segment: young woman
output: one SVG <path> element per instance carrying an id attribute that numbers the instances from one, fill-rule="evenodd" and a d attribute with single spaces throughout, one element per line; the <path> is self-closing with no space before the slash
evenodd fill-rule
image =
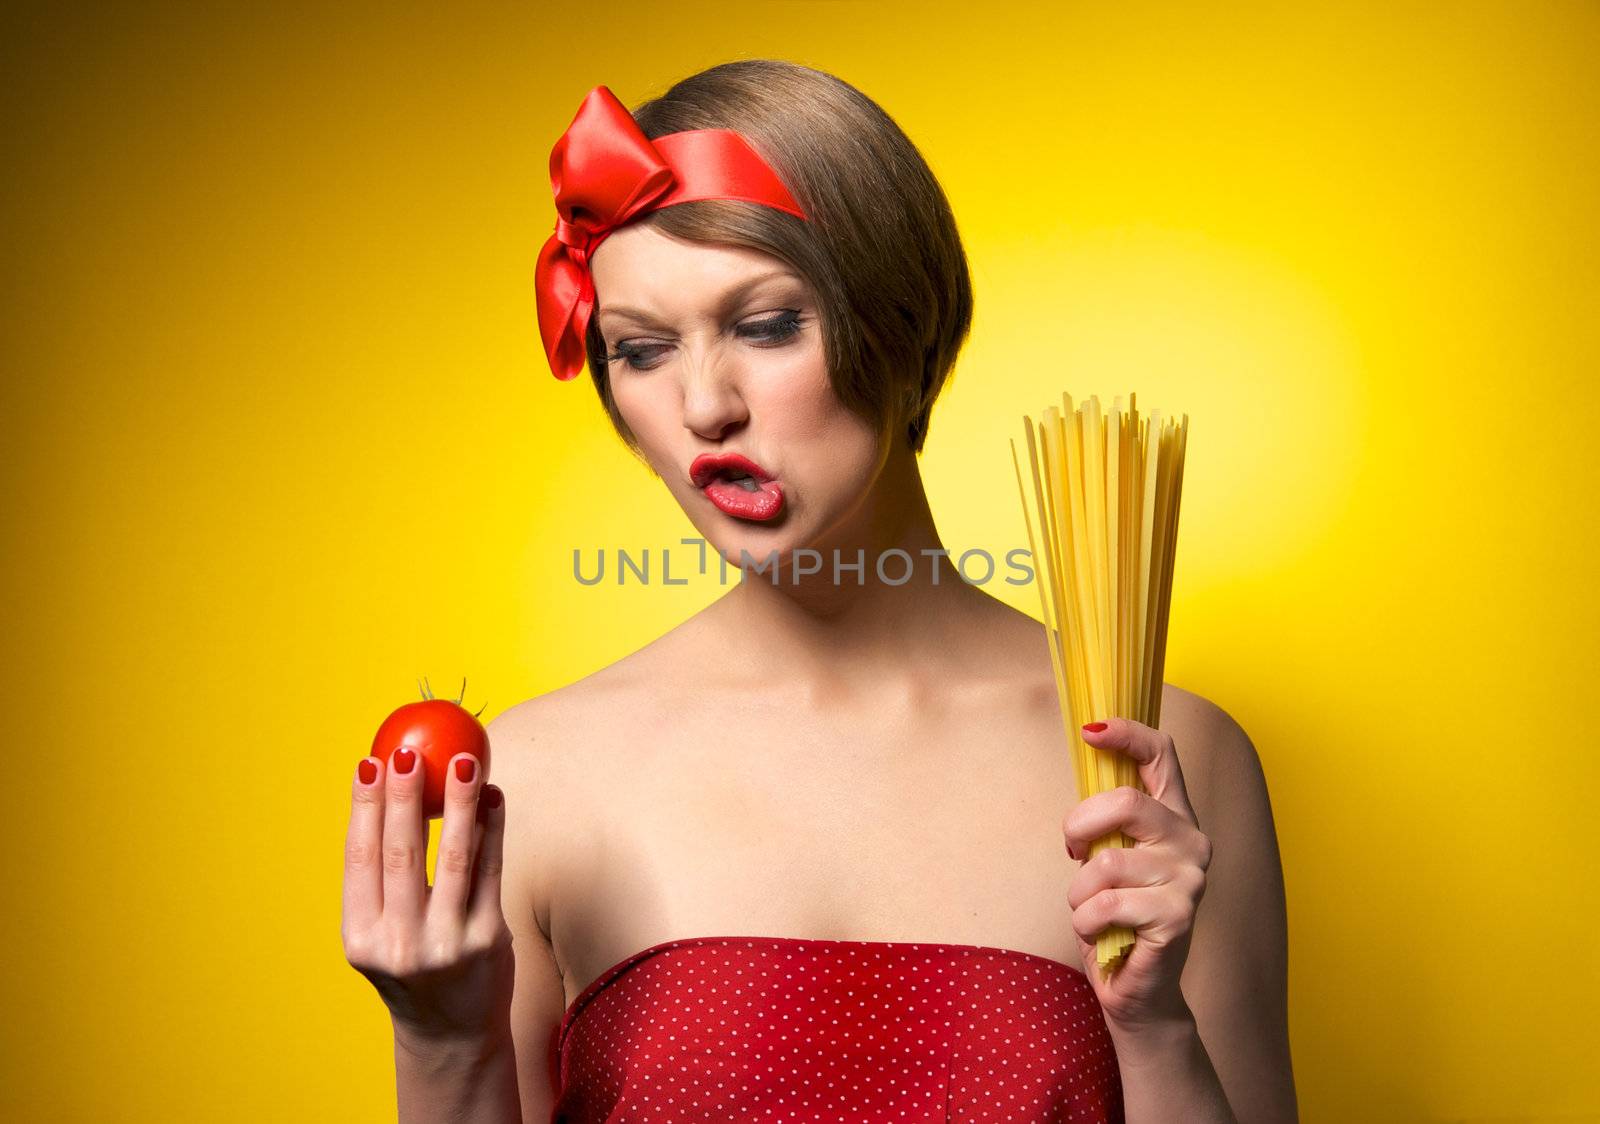
<path id="1" fill-rule="evenodd" d="M 795 64 L 742 60 L 691 76 L 630 114 L 598 86 L 552 157 L 560 223 L 540 262 L 541 328 L 555 374 L 569 378 L 586 361 L 610 420 L 722 558 L 747 572 L 711 606 L 607 669 L 505 711 L 491 723 L 495 784 L 453 768 L 431 890 L 415 759 L 363 760 L 356 779 L 346 863 L 344 939 L 349 960 L 376 984 L 394 1018 L 401 1120 L 513 1121 L 1291 1121 L 1297 1117 L 1287 1037 L 1285 897 L 1267 791 L 1253 745 L 1228 714 L 1200 696 L 1166 684 L 1160 731 L 1108 714 L 1085 737 L 1138 761 L 1143 787 L 1079 798 L 1041 626 L 955 574 L 930 512 L 917 465 L 932 406 L 968 332 L 972 301 L 965 257 L 945 196 L 914 146 L 879 106 L 840 79 Z M 1108 980 L 1094 969 L 1094 936 L 1115 923 L 1137 931 L 1133 954 Z M 1091 842 L 1119 828 L 1137 843 L 1081 863 Z M 568 469 L 574 487 L 604 487 Z"/>

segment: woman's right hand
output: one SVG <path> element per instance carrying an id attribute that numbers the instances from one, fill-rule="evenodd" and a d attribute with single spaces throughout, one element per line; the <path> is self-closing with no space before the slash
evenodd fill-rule
<path id="1" fill-rule="evenodd" d="M 433 886 L 429 888 L 425 870 L 428 834 L 422 803 L 424 773 L 416 751 L 401 747 L 391 757 L 388 769 L 378 757 L 366 757 L 357 768 L 345 852 L 342 935 L 347 961 L 371 981 L 390 1010 L 398 1043 L 415 1052 L 477 1046 L 501 1036 L 509 1025 L 514 969 L 511 932 L 502 911 L 500 894 L 505 818 L 503 795 L 497 786 L 484 783 L 476 758 L 463 752 L 449 761 L 443 818 Z"/>

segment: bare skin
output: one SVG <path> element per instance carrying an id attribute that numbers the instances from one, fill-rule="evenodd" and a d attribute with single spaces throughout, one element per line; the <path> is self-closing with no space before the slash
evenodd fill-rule
<path id="1" fill-rule="evenodd" d="M 1103 833 L 1112 808 L 1110 793 L 1079 800 L 1041 626 L 924 554 L 942 545 L 922 487 L 916 456 L 895 436 L 848 411 L 831 393 L 814 299 L 781 263 L 754 250 L 686 243 L 639 223 L 612 234 L 591 259 L 617 404 L 642 454 L 710 545 L 732 562 L 774 551 L 787 567 L 801 547 L 870 560 L 891 547 L 919 562 L 905 585 L 780 570 L 780 583 L 755 574 L 644 649 L 498 716 L 491 725 L 495 782 L 505 792 L 502 903 L 516 961 L 509 1020 L 485 1020 L 491 1030 L 433 1053 L 420 1034 L 400 1062 L 403 1120 L 447 1103 L 460 1120 L 547 1122 L 552 1096 L 547 1049 L 565 1010 L 606 969 L 643 948 L 677 938 L 743 934 L 876 941 L 929 941 L 1032 952 L 1084 971 L 1084 938 L 1076 926 L 1069 898 L 1082 866 L 1068 852 L 1075 818 Z M 1253 746 L 1226 714 L 1205 699 L 1167 684 L 1159 733 L 1132 722 L 1111 732 L 1172 785 L 1121 810 L 1154 826 L 1136 889 L 1082 896 L 1077 926 L 1114 898 L 1129 917 L 1145 910 L 1145 967 L 1166 980 L 1159 1005 L 1108 1012 L 1131 1122 L 1296 1119 L 1288 1053 L 1284 900 L 1270 809 Z M 750 456 L 785 484 L 783 518 L 762 524 L 718 511 L 689 479 L 687 466 L 698 452 L 736 451 Z M 799 312 L 799 330 L 776 343 L 753 333 L 777 312 Z"/>
<path id="2" fill-rule="evenodd" d="M 1062 846 L 1063 815 L 1080 803 L 1039 623 L 969 586 L 956 585 L 937 620 L 945 631 L 913 642 L 929 655 L 875 678 L 821 665 L 806 679 L 727 657 L 740 636 L 734 592 L 645 648 L 588 678 L 512 709 L 492 724 L 498 760 L 522 763 L 503 778 L 509 806 L 529 810 L 510 830 L 506 903 L 518 945 L 535 944 L 538 956 L 519 955 L 518 998 L 513 1010 L 525 1097 L 546 1095 L 549 1079 L 539 1047 L 570 1004 L 607 968 L 651 944 L 692 936 L 759 935 L 986 945 L 1029 952 L 1086 970 L 1067 894 L 1080 865 Z M 1241 1098 L 1254 1087 L 1263 1108 L 1238 1120 L 1293 1120 L 1288 1069 L 1254 1073 L 1262 1064 L 1287 1066 L 1286 1028 L 1271 1009 L 1257 1014 L 1266 1043 L 1206 1044 L 1218 1066 L 1234 1062 Z M 1192 800 L 1203 823 L 1213 802 L 1202 756 L 1232 723 L 1202 697 L 1167 684 L 1161 727 L 1181 747 Z M 1199 924 L 1184 976 L 1185 993 L 1205 994 L 1206 964 L 1239 955 L 1225 947 L 1242 939 L 1219 924 Z M 1271 975 L 1272 956 L 1264 953 L 1255 966 Z"/>
<path id="3" fill-rule="evenodd" d="M 1061 816 L 1079 801 L 1040 624 L 972 587 L 951 586 L 946 610 L 928 620 L 933 635 L 912 643 L 925 655 L 898 669 L 864 674 L 818 666 L 808 678 L 754 661 L 729 663 L 741 642 L 733 593 L 654 643 L 585 680 L 532 701 L 495 723 L 496 749 L 541 760 L 537 792 L 507 791 L 512 806 L 539 808 L 542 864 L 531 899 L 539 927 L 550 935 L 568 1004 L 607 967 L 641 948 L 677 937 L 751 934 L 981 944 L 1032 952 L 1082 970 L 1066 894 L 1076 863 L 1062 848 Z M 1180 739 L 1204 700 L 1168 685 L 1164 727 Z"/>

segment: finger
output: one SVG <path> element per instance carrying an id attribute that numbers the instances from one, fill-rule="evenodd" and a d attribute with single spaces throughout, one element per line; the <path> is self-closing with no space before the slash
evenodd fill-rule
<path id="1" fill-rule="evenodd" d="M 1185 871 L 1197 870 L 1167 848 L 1159 846 L 1117 847 L 1106 847 L 1084 863 L 1073 876 L 1068 893 L 1068 904 L 1073 910 L 1102 890 L 1115 887 L 1138 888 L 1174 883 L 1186 886 L 1191 880 Z"/>
<path id="2" fill-rule="evenodd" d="M 403 745 L 390 756 L 386 781 L 383 851 L 384 913 L 403 919 L 420 919 L 426 890 L 425 864 L 427 841 L 427 827 L 423 813 L 424 773 L 419 752 Z"/>
<path id="3" fill-rule="evenodd" d="M 1103 720 L 1104 730 L 1094 730 L 1090 728 L 1103 723 L 1091 723 L 1081 728 L 1084 740 L 1097 748 L 1114 750 L 1125 754 L 1137 763 L 1141 782 L 1145 790 L 1158 800 L 1197 823 L 1187 792 L 1175 744 L 1169 734 L 1127 718 L 1113 717 Z"/>
<path id="4" fill-rule="evenodd" d="M 478 852 L 468 909 L 467 927 L 487 937 L 504 924 L 501 896 L 506 808 L 502 790 L 495 784 L 486 784 L 478 803 L 483 832 Z"/>
<path id="5" fill-rule="evenodd" d="M 1079 939 L 1092 946 L 1099 935 L 1112 926 L 1121 926 L 1134 931 L 1138 940 L 1164 944 L 1178 934 L 1187 930 L 1193 919 L 1194 904 L 1187 896 L 1168 884 L 1150 887 L 1115 887 L 1101 890 L 1072 911 L 1072 925 Z"/>
<path id="6" fill-rule="evenodd" d="M 472 753 L 459 753 L 447 763 L 442 827 L 436 856 L 434 882 L 426 907 L 431 918 L 438 921 L 454 921 L 458 927 L 464 915 L 469 894 L 475 857 L 474 842 L 476 811 L 482 779 L 479 760 Z"/>
<path id="7" fill-rule="evenodd" d="M 1063 831 L 1068 848 L 1088 856 L 1091 844 L 1119 829 L 1130 838 L 1146 843 L 1179 842 L 1187 846 L 1199 831 L 1190 820 L 1149 794 L 1130 786 L 1118 787 L 1089 797 L 1072 808 L 1063 819 Z"/>
<path id="8" fill-rule="evenodd" d="M 384 773 L 381 760 L 368 756 L 358 764 L 353 784 L 351 814 L 346 834 L 343 885 L 343 917 L 346 932 L 359 932 L 375 924 L 383 910 L 382 854 L 384 791 Z"/>

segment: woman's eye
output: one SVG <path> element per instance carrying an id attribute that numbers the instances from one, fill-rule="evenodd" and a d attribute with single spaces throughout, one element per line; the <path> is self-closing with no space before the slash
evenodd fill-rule
<path id="1" fill-rule="evenodd" d="M 800 330 L 800 315 L 798 310 L 785 310 L 781 315 L 740 325 L 738 330 L 739 334 L 747 338 L 773 343 L 783 342 Z"/>
<path id="2" fill-rule="evenodd" d="M 761 346 L 772 346 L 782 344 L 799 332 L 802 326 L 800 310 L 785 310 L 779 315 L 739 325 L 736 330 L 741 337 L 755 341 Z M 670 350 L 670 345 L 641 343 L 633 341 L 621 341 L 607 358 L 607 363 L 625 361 L 631 370 L 648 370 L 659 364 L 660 353 Z"/>
<path id="3" fill-rule="evenodd" d="M 618 344 L 615 352 L 607 357 L 608 363 L 620 360 L 626 360 L 630 368 L 636 370 L 644 370 L 654 366 L 654 362 L 648 362 L 655 358 L 654 353 L 665 349 L 665 345 L 655 345 L 639 344 L 626 341 Z"/>

